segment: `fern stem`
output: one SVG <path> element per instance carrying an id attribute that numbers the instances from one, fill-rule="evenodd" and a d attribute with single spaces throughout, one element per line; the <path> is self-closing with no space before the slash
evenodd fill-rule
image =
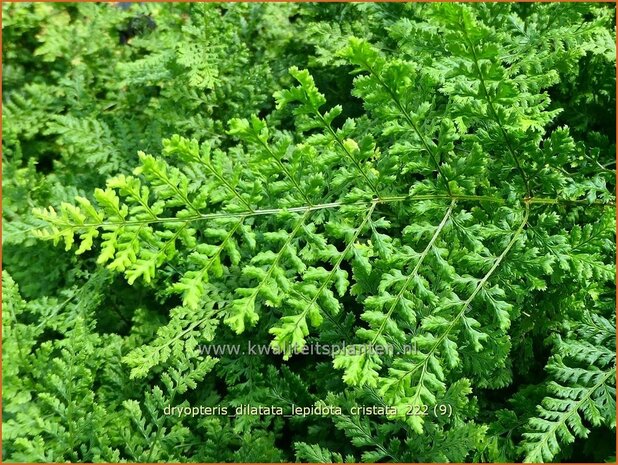
<path id="1" fill-rule="evenodd" d="M 173 190 L 177 197 L 179 199 L 192 210 L 198 215 L 201 214 L 198 208 L 195 207 L 188 197 L 183 194 L 173 182 L 170 182 L 169 178 L 162 173 L 157 169 L 153 169 L 153 173 L 157 176 L 157 178 Z"/>
<path id="2" fill-rule="evenodd" d="M 300 219 L 296 225 L 293 230 L 289 235 L 282 247 L 281 247 L 272 263 L 271 263 L 266 275 L 263 279 L 261 279 L 259 284 L 249 298 L 253 301 L 258 297 L 259 292 L 262 288 L 270 279 L 275 268 L 278 264 L 286 249 L 292 242 L 309 216 L 310 212 L 311 211 L 307 210 Z"/>
<path id="3" fill-rule="evenodd" d="M 331 280 L 356 241 L 361 232 L 371 217 L 378 202 L 374 200 L 361 223 L 355 231 L 355 232 L 343 251 L 338 258 L 332 269 L 314 296 L 309 302 L 305 310 L 300 314 L 295 326 L 295 329 L 303 318 L 304 319 L 311 308 L 317 301 L 319 297 Z"/>
<path id="4" fill-rule="evenodd" d="M 444 181 L 445 187 L 450 197 L 452 197 L 452 193 L 449 184 L 449 180 L 443 172 L 437 159 L 436 158 L 434 153 L 425 139 L 425 137 L 421 132 L 418 127 L 410 117 L 407 111 L 403 106 L 396 93 L 375 71 L 369 63 L 365 62 L 365 66 L 370 73 L 387 92 L 397 107 L 400 113 L 405 119 L 419 137 L 425 149 L 428 153 L 434 164 L 438 172 Z"/>
<path id="5" fill-rule="evenodd" d="M 150 449 L 147 457 L 145 461 L 146 463 L 150 462 L 154 452 L 156 446 L 158 446 L 161 439 L 162 434 L 164 434 L 164 429 L 163 425 L 158 422 L 156 417 L 150 409 L 147 409 L 150 416 L 153 422 L 153 423 L 157 425 L 157 432 L 154 439 L 150 445 L 149 444 Z M 165 421 L 163 418 L 162 423 Z M 149 438 L 146 439 L 150 442 Z"/>
<path id="6" fill-rule="evenodd" d="M 243 216 L 237 221 L 224 239 L 221 243 L 217 248 L 216 252 L 210 257 L 207 263 L 199 272 L 200 281 L 204 276 L 207 273 L 217 257 L 220 255 L 228 241 L 232 238 L 236 231 L 242 224 L 247 216 Z"/>
<path id="7" fill-rule="evenodd" d="M 528 178 L 523 168 L 517 155 L 512 147 L 511 142 L 499 116 L 494 107 L 493 102 L 489 95 L 482 72 L 479 65 L 477 56 L 474 45 L 468 36 L 465 24 L 465 22 L 462 22 L 462 30 L 465 38 L 469 45 L 473 58 L 475 67 L 480 81 L 481 87 L 491 113 L 501 132 L 505 143 L 515 163 L 517 170 L 519 171 L 524 183 L 526 191 L 528 197 L 533 197 Z"/>
<path id="8" fill-rule="evenodd" d="M 196 321 L 191 322 L 188 326 L 173 337 L 169 339 L 163 343 L 156 346 L 153 345 L 152 347 L 160 352 L 163 349 L 172 345 L 181 339 L 192 331 L 208 321 L 211 320 L 219 314 L 221 310 L 216 311 L 208 310 L 208 313 L 204 317 Z"/>
<path id="9" fill-rule="evenodd" d="M 125 189 L 129 195 L 131 197 L 139 203 L 149 214 L 154 220 L 158 220 L 159 218 L 152 210 L 149 205 L 145 202 L 143 200 L 140 195 L 139 191 L 137 192 L 132 189 L 128 189 L 128 183 L 126 188 L 125 186 Z M 116 224 L 125 224 L 127 223 L 120 222 Z"/>
<path id="10" fill-rule="evenodd" d="M 373 346 L 386 327 L 387 322 L 390 318 L 400 300 L 415 276 L 417 275 L 424 260 L 446 224 L 457 201 L 453 200 L 429 242 L 421 254 L 414 268 L 402 286 L 395 299 L 388 311 L 384 320 L 372 340 L 370 345 Z"/>
<path id="11" fill-rule="evenodd" d="M 187 228 L 189 226 L 189 222 L 186 222 L 182 225 L 181 225 L 171 238 L 166 241 L 163 245 L 163 247 L 159 248 L 157 251 L 156 259 L 158 259 L 161 255 L 166 253 L 167 249 L 171 246 L 175 245 L 176 241 L 180 236 Z"/>
<path id="12" fill-rule="evenodd" d="M 368 426 L 369 432 L 362 428 L 360 424 L 356 424 L 351 420 L 349 416 L 344 416 L 349 420 L 348 426 L 353 426 L 357 434 L 354 436 L 362 435 L 367 443 L 374 446 L 382 453 L 384 457 L 390 457 L 393 459 L 393 463 L 402 463 L 402 461 L 397 455 L 390 451 L 385 448 L 382 441 L 376 443 L 376 438 L 373 436 L 371 434 L 370 426 Z"/>
<path id="13" fill-rule="evenodd" d="M 349 159 L 353 162 L 358 172 L 361 174 L 377 197 L 380 197 L 379 191 L 377 189 L 375 185 L 369 178 L 358 161 L 350 152 L 345 146 L 339 137 L 328 122 L 327 123 L 322 114 L 316 109 L 315 113 L 318 117 L 324 126 L 329 132 L 333 138 L 341 148 Z"/>
<path id="14" fill-rule="evenodd" d="M 290 212 L 294 213 L 353 206 L 357 206 L 361 209 L 366 208 L 367 202 L 330 202 L 330 203 L 284 208 L 278 208 L 233 212 L 208 213 L 199 215 L 180 217 L 161 217 L 153 216 L 153 220 L 140 220 L 116 221 L 93 223 L 84 223 L 76 224 L 56 222 L 55 226 L 64 228 L 64 230 L 78 230 L 83 228 L 102 227 L 100 228 L 123 226 L 183 222 L 190 222 L 226 218 L 235 218 L 275 215 Z M 488 196 L 464 195 L 429 194 L 425 195 L 396 196 L 371 199 L 374 204 L 381 204 L 399 202 L 409 202 L 429 200 L 443 200 L 466 201 L 485 202 L 503 204 L 507 203 L 506 199 Z M 606 202 L 598 200 L 593 202 L 577 199 L 571 200 L 550 198 L 526 197 L 520 200 L 527 205 L 539 204 L 550 205 L 574 204 L 581 205 L 615 206 L 615 202 Z M 42 227 L 35 227 L 21 232 L 40 230 Z"/>
<path id="15" fill-rule="evenodd" d="M 279 158 L 275 156 L 269 144 L 263 141 L 258 136 L 258 139 L 271 158 L 276 162 L 279 167 L 290 180 L 294 185 L 296 189 L 301 195 L 306 202 L 311 206 L 313 204 L 299 184 Z"/>
<path id="16" fill-rule="evenodd" d="M 433 347 L 431 352 L 435 351 L 436 349 L 450 332 L 456 323 L 465 313 L 471 303 L 482 289 L 512 248 L 528 222 L 529 216 L 529 207 L 526 206 L 524 218 L 518 228 L 513 235 L 513 236 L 499 257 L 495 261 L 491 268 L 481 280 L 473 292 L 464 303 L 461 310 L 450 324 L 446 331 L 442 335 Z"/>
<path id="17" fill-rule="evenodd" d="M 491 268 L 479 282 L 473 292 L 464 303 L 461 309 L 426 355 L 423 362 L 402 375 L 402 379 L 414 373 L 421 366 L 426 367 L 430 358 L 450 333 L 455 326 L 463 316 L 471 303 L 482 289 L 514 245 L 527 223 L 529 218 L 529 207 L 526 203 L 524 218 L 518 228 L 514 233 L 513 236 L 501 254 L 494 262 Z M 418 382 L 422 384 L 422 377 Z M 423 373 L 426 370 L 423 367 Z"/>
<path id="18" fill-rule="evenodd" d="M 230 185 L 228 181 L 219 173 L 216 170 L 211 164 L 204 161 L 198 154 L 194 159 L 199 162 L 202 166 L 206 167 L 236 198 L 250 211 L 253 211 L 253 209 L 249 203 L 238 193 L 234 187 Z"/>

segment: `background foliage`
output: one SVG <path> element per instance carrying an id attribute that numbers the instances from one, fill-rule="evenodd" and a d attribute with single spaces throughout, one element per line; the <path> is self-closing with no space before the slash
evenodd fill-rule
<path id="1" fill-rule="evenodd" d="M 250 462 L 615 461 L 615 9 L 605 4 L 134 4 L 126 8 L 110 4 L 4 3 L 3 14 L 3 459 L 8 461 L 145 462 Z M 452 416 L 225 417 L 164 415 L 165 406 L 291 405 L 396 406 L 450 405 Z M 197 344 L 246 344 L 246 340 L 284 350 L 289 343 L 415 344 L 417 352 L 406 356 L 204 355 Z"/>

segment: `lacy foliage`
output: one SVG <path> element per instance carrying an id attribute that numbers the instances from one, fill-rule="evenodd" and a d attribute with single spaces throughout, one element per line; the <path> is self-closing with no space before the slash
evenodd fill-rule
<path id="1" fill-rule="evenodd" d="M 25 303 L 11 277 L 5 273 L 4 350 L 10 360 L 3 379 L 21 393 L 7 406 L 6 433 L 11 460 L 166 461 L 277 461 L 296 457 L 303 461 L 554 461 L 571 456 L 570 443 L 602 436 L 613 439 L 615 427 L 614 194 L 613 149 L 588 97 L 569 95 L 595 62 L 601 68 L 615 59 L 610 8 L 587 5 L 360 5 L 234 6 L 220 19 L 214 6 L 178 5 L 191 22 L 174 29 L 173 19 L 161 14 L 168 25 L 134 42 L 150 52 L 115 67 L 126 88 L 162 82 L 157 104 L 128 124 L 157 124 L 161 133 L 178 133 L 157 144 L 143 143 L 131 170 L 114 140 L 124 140 L 113 121 L 81 119 L 74 113 L 56 117 L 45 128 L 63 148 L 62 159 L 83 165 L 77 180 L 95 163 L 107 180 L 94 190 L 79 180 L 74 202 L 62 197 L 55 207 L 34 208 L 34 235 L 74 251 L 89 268 L 81 271 L 89 287 L 66 289 L 69 301 L 51 313 L 42 296 Z M 271 33 L 257 29 L 258 44 L 243 43 L 232 19 L 249 14 L 257 22 L 272 9 L 278 22 L 300 10 L 303 41 L 316 48 L 303 67 L 289 67 L 290 84 L 258 83 L 277 55 L 263 47 Z M 164 405 L 282 404 L 353 406 L 370 405 L 394 408 L 386 417 L 343 415 L 329 419 L 258 417 L 167 417 Z M 268 344 L 281 356 L 209 356 L 200 351 L 201 344 L 241 344 L 248 340 Z M 384 355 L 358 350 L 318 360 L 293 354 L 294 347 L 345 342 L 351 348 L 390 346 L 395 351 Z M 49 28 L 36 54 L 49 61 L 65 57 L 66 33 Z M 224 79 L 247 64 L 253 62 L 250 98 L 224 100 L 226 89 L 240 96 L 240 86 Z M 194 120 L 200 112 L 183 105 L 198 97 L 203 105 L 224 105 L 207 125 Z M 326 71 L 355 75 L 351 90 L 330 89 Z M 561 119 L 584 100 L 591 115 L 588 122 Z M 273 110 L 254 116 L 265 89 L 275 92 Z M 115 305 L 125 323 L 116 329 L 102 317 Z M 133 304 L 117 306 L 103 293 L 126 294 Z M 288 451 L 273 444 L 291 431 L 293 444 Z M 8 232 L 19 238 L 26 227 L 18 219 Z M 595 98 L 614 102 L 613 85 Z M 78 369 L 71 377 L 43 375 L 54 365 L 57 374 Z M 16 121 L 8 124 L 11 137 L 26 129 Z M 202 21 L 216 24 L 214 36 L 197 26 Z M 449 415 L 432 415 L 435 406 L 449 406 Z M 87 433 L 94 428 L 110 432 L 93 440 Z M 64 336 L 40 342 L 52 328 Z M 283 61 L 294 63 L 294 55 L 282 46 Z M 334 22 L 331 12 L 339 9 L 344 20 Z M 177 101 L 181 93 L 204 92 Z M 108 105 L 125 105 L 113 95 Z M 288 80 L 282 69 L 273 79 Z M 41 102 L 36 111 L 51 111 Z"/>

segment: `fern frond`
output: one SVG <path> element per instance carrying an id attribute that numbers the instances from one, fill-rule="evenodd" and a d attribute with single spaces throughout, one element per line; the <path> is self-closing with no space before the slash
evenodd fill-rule
<path id="1" fill-rule="evenodd" d="M 585 455 L 608 455 L 589 447 L 615 427 L 615 344 L 614 295 L 615 227 L 611 127 L 604 118 L 615 99 L 612 86 L 600 79 L 614 71 L 612 9 L 606 5 L 446 4 L 395 3 L 301 4 L 137 4 L 125 10 L 113 5 L 3 5 L 6 43 L 4 174 L 7 269 L 3 327 L 9 397 L 6 412 L 7 460 L 90 461 L 180 461 L 447 462 L 569 459 L 569 443 L 585 439 Z M 342 407 L 342 416 L 287 415 L 289 406 Z M 236 407 L 281 406 L 285 414 L 247 415 Z M 32 234 L 76 252 L 72 258 L 19 234 Z M 546 381 L 537 382 L 540 364 L 551 346 Z M 193 414 L 196 405 L 228 411 Z M 71 383 L 51 371 L 68 373 Z"/>
<path id="2" fill-rule="evenodd" d="M 558 343 L 557 354 L 553 356 L 547 366 L 547 370 L 553 380 L 548 383 L 549 396 L 544 398 L 538 409 L 538 416 L 530 419 L 522 448 L 525 453 L 525 462 L 549 462 L 561 451 L 561 444 L 574 442 L 575 438 L 586 438 L 590 432 L 587 422 L 594 427 L 602 425 L 612 428 L 616 426 L 616 375 L 615 324 L 598 315 L 589 316 L 589 322 L 575 331 L 583 340 L 566 339 Z"/>
<path id="3" fill-rule="evenodd" d="M 529 208 L 526 208 L 522 221 L 503 251 L 495 260 L 487 273 L 479 280 L 470 296 L 464 301 L 455 294 L 442 301 L 437 311 L 423 319 L 420 333 L 412 338 L 419 348 L 418 353 L 402 358 L 395 359 L 389 371 L 389 377 L 382 380 L 380 391 L 388 401 L 404 410 L 406 406 L 434 405 L 436 400 L 436 394 L 445 390 L 445 373 L 443 364 L 452 368 L 459 364 L 458 344 L 450 333 L 460 325 L 469 343 L 478 353 L 482 348 L 482 342 L 489 336 L 480 329 L 480 323 L 472 317 L 466 315 L 472 303 L 507 255 L 519 240 L 529 218 Z M 414 414 L 407 419 L 412 427 L 418 432 L 422 432 L 423 416 Z M 438 351 L 442 351 L 443 363 L 438 356 Z"/>
<path id="4" fill-rule="evenodd" d="M 423 281 L 419 276 L 419 271 L 424 261 L 449 219 L 455 205 L 454 200 L 447 210 L 424 250 L 415 258 L 416 262 L 410 274 L 406 277 L 398 270 L 394 270 L 393 274 L 386 274 L 379 287 L 380 296 L 370 296 L 366 301 L 366 305 L 369 309 L 360 317 L 369 323 L 371 329 L 360 329 L 356 334 L 361 338 L 369 341 L 369 350 L 375 345 L 386 345 L 385 330 L 390 337 L 402 340 L 406 339 L 405 335 L 393 318 L 393 312 L 397 309 L 401 314 L 400 318 L 413 326 L 416 322 L 416 314 L 412 300 L 415 293 L 408 287 L 414 284 L 414 289 L 421 295 L 428 292 Z M 361 386 L 365 385 L 376 386 L 379 378 L 379 371 L 382 365 L 381 358 L 364 350 L 361 354 L 342 354 L 334 359 L 334 368 L 344 368 L 344 380 L 349 384 Z M 388 294 L 385 289 L 397 285 L 401 286 L 396 295 Z M 386 313 L 380 312 L 387 307 Z M 404 294 L 410 296 L 405 299 Z"/>

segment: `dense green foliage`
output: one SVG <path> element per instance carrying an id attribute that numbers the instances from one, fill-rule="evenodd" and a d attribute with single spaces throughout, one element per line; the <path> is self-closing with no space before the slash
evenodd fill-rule
<path id="1" fill-rule="evenodd" d="M 3 4 L 3 460 L 33 462 L 275 462 L 614 461 L 616 423 L 615 210 L 615 8 L 602 4 L 135 4 L 126 10 L 111 4 Z M 340 415 L 169 415 L 169 407 L 244 406 L 340 407 Z M 334 354 L 294 354 L 294 348 L 345 344 L 352 350 Z M 205 347 L 270 347 L 270 354 L 209 353 Z M 363 347 L 391 347 L 392 352 L 361 351 Z M 384 413 L 353 413 L 356 405 Z"/>

